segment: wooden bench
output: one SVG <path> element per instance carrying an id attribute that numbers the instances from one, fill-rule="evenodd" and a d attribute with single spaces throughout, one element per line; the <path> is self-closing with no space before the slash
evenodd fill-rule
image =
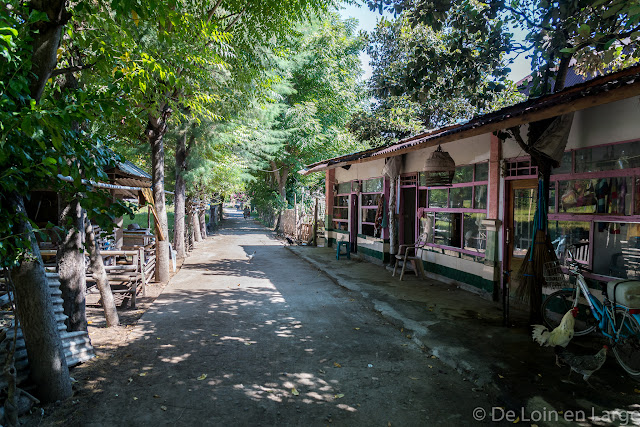
<path id="1" fill-rule="evenodd" d="M 146 284 L 149 282 L 146 276 L 148 271 L 145 267 L 145 249 L 143 247 L 133 250 L 109 250 L 101 251 L 101 256 L 106 260 L 110 259 L 112 261 L 104 265 L 110 285 L 114 294 L 123 294 L 130 297 L 130 304 L 131 308 L 136 308 L 136 300 L 138 292 L 141 292 L 143 296 L 146 295 Z M 87 270 L 87 282 L 94 282 L 92 274 Z M 97 288 L 88 289 L 88 293 L 99 293 Z"/>
<path id="2" fill-rule="evenodd" d="M 101 255 L 104 261 L 104 267 L 113 293 L 130 297 L 130 304 L 131 308 L 136 308 L 136 299 L 138 294 L 146 295 L 146 286 L 153 279 L 155 272 L 155 243 L 151 242 L 145 246 L 128 248 L 120 250 L 102 250 Z M 44 260 L 47 271 L 55 272 L 56 266 L 55 261 L 56 249 L 41 249 L 41 254 Z M 95 283 L 91 271 L 87 268 L 86 277 L 88 283 Z M 99 294 L 97 287 L 88 287 L 87 294 Z"/>

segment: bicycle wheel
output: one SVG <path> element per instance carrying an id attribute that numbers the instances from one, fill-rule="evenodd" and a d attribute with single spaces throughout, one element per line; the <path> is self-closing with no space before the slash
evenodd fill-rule
<path id="1" fill-rule="evenodd" d="M 575 293 L 575 289 L 562 289 L 551 294 L 544 300 L 541 307 L 543 319 L 546 326 L 551 330 L 557 327 L 566 313 L 574 307 Z M 574 328 L 574 336 L 579 336 L 588 334 L 596 329 L 597 322 L 585 298 L 581 293 L 578 305 L 579 309 Z"/>
<path id="2" fill-rule="evenodd" d="M 608 328 L 609 332 L 614 338 L 610 339 L 613 352 L 619 364 L 628 374 L 637 379 L 640 379 L 640 325 L 637 320 L 624 309 L 618 308 L 615 315 L 615 332 L 613 326 L 610 322 Z"/>

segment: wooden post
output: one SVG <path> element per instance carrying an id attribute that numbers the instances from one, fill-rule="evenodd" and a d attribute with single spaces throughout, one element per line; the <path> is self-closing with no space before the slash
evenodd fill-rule
<path id="1" fill-rule="evenodd" d="M 132 283 L 131 292 L 131 308 L 136 308 L 136 304 L 137 284 L 137 277 L 135 277 Z M 138 269 L 139 265 L 139 253 L 135 253 L 132 257 L 133 264 L 136 266 L 136 270 Z"/>
<path id="2" fill-rule="evenodd" d="M 144 247 L 139 248 L 139 250 L 140 255 L 139 256 L 139 261 L 140 275 L 142 282 L 142 295 L 146 297 L 146 287 L 145 266 L 145 256 Z"/>
<path id="3" fill-rule="evenodd" d="M 317 246 L 317 242 L 318 222 L 318 199 L 317 197 L 315 198 L 314 215 L 313 238 L 313 246 Z"/>
<path id="4" fill-rule="evenodd" d="M 297 196 L 295 192 L 294 194 L 294 239 L 298 240 L 298 234 L 299 236 L 298 229 L 298 222 L 297 203 Z"/>

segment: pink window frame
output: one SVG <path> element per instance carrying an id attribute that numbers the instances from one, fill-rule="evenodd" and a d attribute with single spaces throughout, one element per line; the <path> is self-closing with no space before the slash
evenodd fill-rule
<path id="1" fill-rule="evenodd" d="M 426 199 L 426 207 L 418 206 L 417 224 L 419 220 L 425 213 L 431 212 L 458 213 L 478 213 L 488 215 L 488 205 L 485 209 L 467 208 L 432 208 L 428 207 L 429 195 L 430 190 L 468 187 L 472 187 L 472 201 L 475 205 L 475 196 L 476 186 L 484 185 L 489 186 L 489 180 L 476 181 L 476 165 L 486 163 L 489 161 L 480 162 L 466 165 L 457 165 L 460 166 L 473 166 L 472 180 L 468 182 L 452 184 L 451 186 L 418 186 L 417 191 L 417 199 L 419 202 L 419 190 L 427 190 Z M 427 243 L 427 246 L 456 252 L 472 256 L 475 256 L 484 258 L 485 254 L 472 251 L 466 249 L 432 243 Z M 464 216 L 461 216 L 461 232 L 464 237 Z M 447 195 L 447 206 L 449 206 L 451 199 L 450 190 Z M 419 226 L 416 226 L 416 239 L 418 238 Z M 419 174 L 418 176 L 418 185 L 419 183 Z"/>
<path id="2" fill-rule="evenodd" d="M 555 200 L 553 213 L 548 213 L 548 221 L 567 221 L 586 222 L 590 223 L 589 230 L 589 256 L 588 263 L 582 263 L 593 269 L 594 243 L 594 223 L 601 222 L 640 223 L 640 212 L 636 212 L 635 208 L 637 189 L 637 181 L 640 177 L 640 167 L 625 169 L 613 169 L 605 171 L 585 172 L 575 173 L 576 159 L 576 154 L 582 150 L 638 142 L 640 143 L 640 138 L 596 145 L 569 150 L 572 154 L 571 173 L 553 174 L 550 177 L 550 186 L 554 193 Z M 633 180 L 630 191 L 632 215 L 621 214 L 615 215 L 597 214 L 559 213 L 559 181 L 610 178 L 629 177 Z M 615 280 L 615 277 L 586 272 L 584 277 L 602 281 Z M 505 177 L 505 180 L 539 178 L 535 176 L 516 176 L 514 177 Z M 508 161 L 521 161 L 530 157 L 520 157 L 513 159 L 504 159 Z"/>
<path id="3" fill-rule="evenodd" d="M 385 176 L 379 176 L 377 177 L 372 177 L 361 180 L 361 183 L 368 180 L 377 179 L 383 179 L 383 186 L 382 191 L 376 192 L 360 192 L 361 196 L 368 195 L 380 195 L 385 198 L 385 191 L 387 187 L 387 181 Z M 377 209 L 377 206 L 364 206 L 360 205 L 359 210 Z M 361 215 L 358 219 L 361 225 L 375 225 L 375 222 L 365 222 L 361 220 Z M 383 230 L 383 239 L 385 234 Z"/>

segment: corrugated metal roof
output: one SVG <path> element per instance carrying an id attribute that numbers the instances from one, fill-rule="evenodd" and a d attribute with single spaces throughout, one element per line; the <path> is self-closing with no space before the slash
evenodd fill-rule
<path id="1" fill-rule="evenodd" d="M 124 163 L 121 162 L 117 162 L 117 169 L 126 174 L 134 176 L 141 178 L 145 178 L 151 180 L 152 176 L 129 161 L 127 159 Z"/>
<path id="2" fill-rule="evenodd" d="M 483 133 L 487 133 L 513 126 L 552 117 L 574 111 L 640 95 L 640 65 L 619 72 L 599 77 L 565 89 L 563 91 L 528 100 L 491 113 L 476 117 L 465 123 L 448 126 L 407 138 L 389 146 L 374 148 L 351 154 L 341 156 L 307 165 L 300 173 L 305 175 L 330 168 L 358 162 L 399 155 L 414 149 L 423 148 Z M 625 88 L 633 89 L 628 94 Z M 457 134 L 462 134 L 457 139 L 453 136 Z"/>

